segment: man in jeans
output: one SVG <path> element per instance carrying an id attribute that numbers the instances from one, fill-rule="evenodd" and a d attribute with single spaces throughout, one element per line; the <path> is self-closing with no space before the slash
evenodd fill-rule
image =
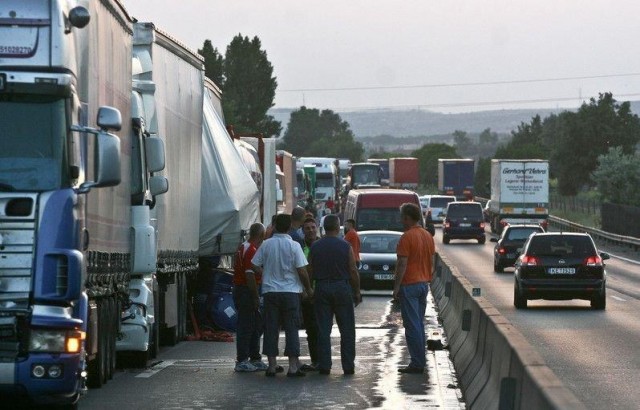
<path id="1" fill-rule="evenodd" d="M 265 233 L 264 225 L 255 222 L 250 228 L 250 239 L 240 245 L 236 254 L 234 269 L 234 291 L 233 295 L 238 317 L 236 337 L 237 359 L 235 371 L 240 372 L 250 372 L 267 369 L 267 365 L 261 361 L 260 346 L 260 339 L 262 335 L 263 326 L 259 303 L 259 289 L 261 282 L 261 275 L 256 274 L 252 267 L 251 261 L 263 241 Z"/>
<path id="2" fill-rule="evenodd" d="M 312 297 L 313 293 L 306 270 L 307 262 L 300 244 L 291 239 L 287 233 L 291 227 L 291 215 L 281 214 L 276 217 L 274 236 L 263 243 L 258 250 L 252 260 L 253 269 L 257 273 L 262 275 L 262 293 L 264 297 L 264 316 L 265 324 L 264 333 L 263 352 L 268 358 L 269 363 L 265 376 L 274 377 L 277 369 L 278 343 L 281 323 L 285 332 L 286 342 L 284 354 L 289 357 L 289 377 L 298 377 L 306 375 L 300 370 L 299 356 L 300 352 L 300 346 L 298 333 L 300 304 L 300 294 L 304 292 L 303 296 Z"/>
<path id="3" fill-rule="evenodd" d="M 433 257 L 435 253 L 435 246 L 433 238 L 419 223 L 421 219 L 421 210 L 416 204 L 404 203 L 400 209 L 402 222 L 406 232 L 401 236 L 397 248 L 397 260 L 395 274 L 395 284 L 393 294 L 394 299 L 399 300 L 408 350 L 411 358 L 409 365 L 398 369 L 399 373 L 423 373 L 426 362 L 424 317 L 426 309 L 426 299 L 428 291 L 428 285 L 432 278 L 433 264 Z"/>
<path id="4" fill-rule="evenodd" d="M 303 364 L 300 370 L 309 372 L 318 370 L 318 348 L 317 343 L 318 333 L 313 301 L 307 298 L 302 300 L 301 309 L 305 328 L 307 336 L 307 340 L 311 364 Z M 311 247 L 318 239 L 317 225 L 315 219 L 309 218 L 304 221 L 303 228 L 305 245 L 303 251 L 308 260 Z"/>
<path id="5" fill-rule="evenodd" d="M 340 221 L 337 215 L 328 215 L 325 219 L 325 237 L 319 240 L 312 245 L 309 257 L 311 275 L 315 283 L 315 310 L 318 327 L 318 348 L 319 370 L 320 374 L 329 375 L 332 366 L 331 355 L 331 341 L 330 337 L 334 314 L 340 333 L 341 361 L 344 375 L 354 375 L 356 350 L 355 345 L 355 325 L 354 302 L 356 306 L 361 303 L 360 285 L 359 276 L 352 247 L 344 240 L 339 237 Z"/>

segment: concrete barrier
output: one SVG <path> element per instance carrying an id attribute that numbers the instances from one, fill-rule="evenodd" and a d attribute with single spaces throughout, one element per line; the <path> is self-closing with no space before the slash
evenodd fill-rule
<path id="1" fill-rule="evenodd" d="M 524 410 L 533 409 L 582 409 L 586 408 L 573 393 L 566 388 L 524 336 L 483 297 L 474 297 L 472 293 L 472 285 L 457 269 L 452 263 L 442 256 L 436 255 L 436 274 L 432 282 L 431 287 L 447 337 L 450 352 L 468 407 L 474 409 Z"/>

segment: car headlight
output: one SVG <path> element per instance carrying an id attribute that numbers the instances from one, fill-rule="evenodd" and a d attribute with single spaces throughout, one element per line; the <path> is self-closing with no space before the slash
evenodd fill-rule
<path id="1" fill-rule="evenodd" d="M 65 352 L 66 331 L 50 330 L 31 330 L 29 350 L 39 352 Z"/>

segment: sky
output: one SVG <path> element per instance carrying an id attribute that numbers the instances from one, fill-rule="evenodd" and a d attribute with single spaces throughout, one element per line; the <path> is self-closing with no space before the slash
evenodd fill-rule
<path id="1" fill-rule="evenodd" d="M 442 112 L 461 112 L 493 109 L 574 107 L 600 92 L 612 91 L 618 100 L 640 100 L 640 2 L 635 0 L 368 0 L 275 0 L 124 0 L 125 8 L 140 21 L 151 21 L 193 49 L 200 48 L 207 38 L 222 52 L 235 35 L 259 36 L 272 64 L 278 81 L 275 108 L 306 106 L 344 111 L 384 108 L 419 108 Z M 563 79 L 555 81 L 530 80 Z"/>

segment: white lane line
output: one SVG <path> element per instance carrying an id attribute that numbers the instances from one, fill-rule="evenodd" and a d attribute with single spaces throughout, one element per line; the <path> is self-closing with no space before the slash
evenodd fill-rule
<path id="1" fill-rule="evenodd" d="M 635 260 L 624 257 L 607 252 L 611 256 L 614 258 L 618 259 L 634 264 L 640 265 L 640 261 Z"/>
<path id="2" fill-rule="evenodd" d="M 612 298 L 618 301 L 624 302 L 628 301 L 626 299 L 613 295 L 611 295 Z"/>
<path id="3" fill-rule="evenodd" d="M 142 372 L 135 376 L 137 378 L 149 378 L 151 377 L 162 370 L 172 365 L 177 361 L 174 360 L 165 360 L 150 368 Z"/>

